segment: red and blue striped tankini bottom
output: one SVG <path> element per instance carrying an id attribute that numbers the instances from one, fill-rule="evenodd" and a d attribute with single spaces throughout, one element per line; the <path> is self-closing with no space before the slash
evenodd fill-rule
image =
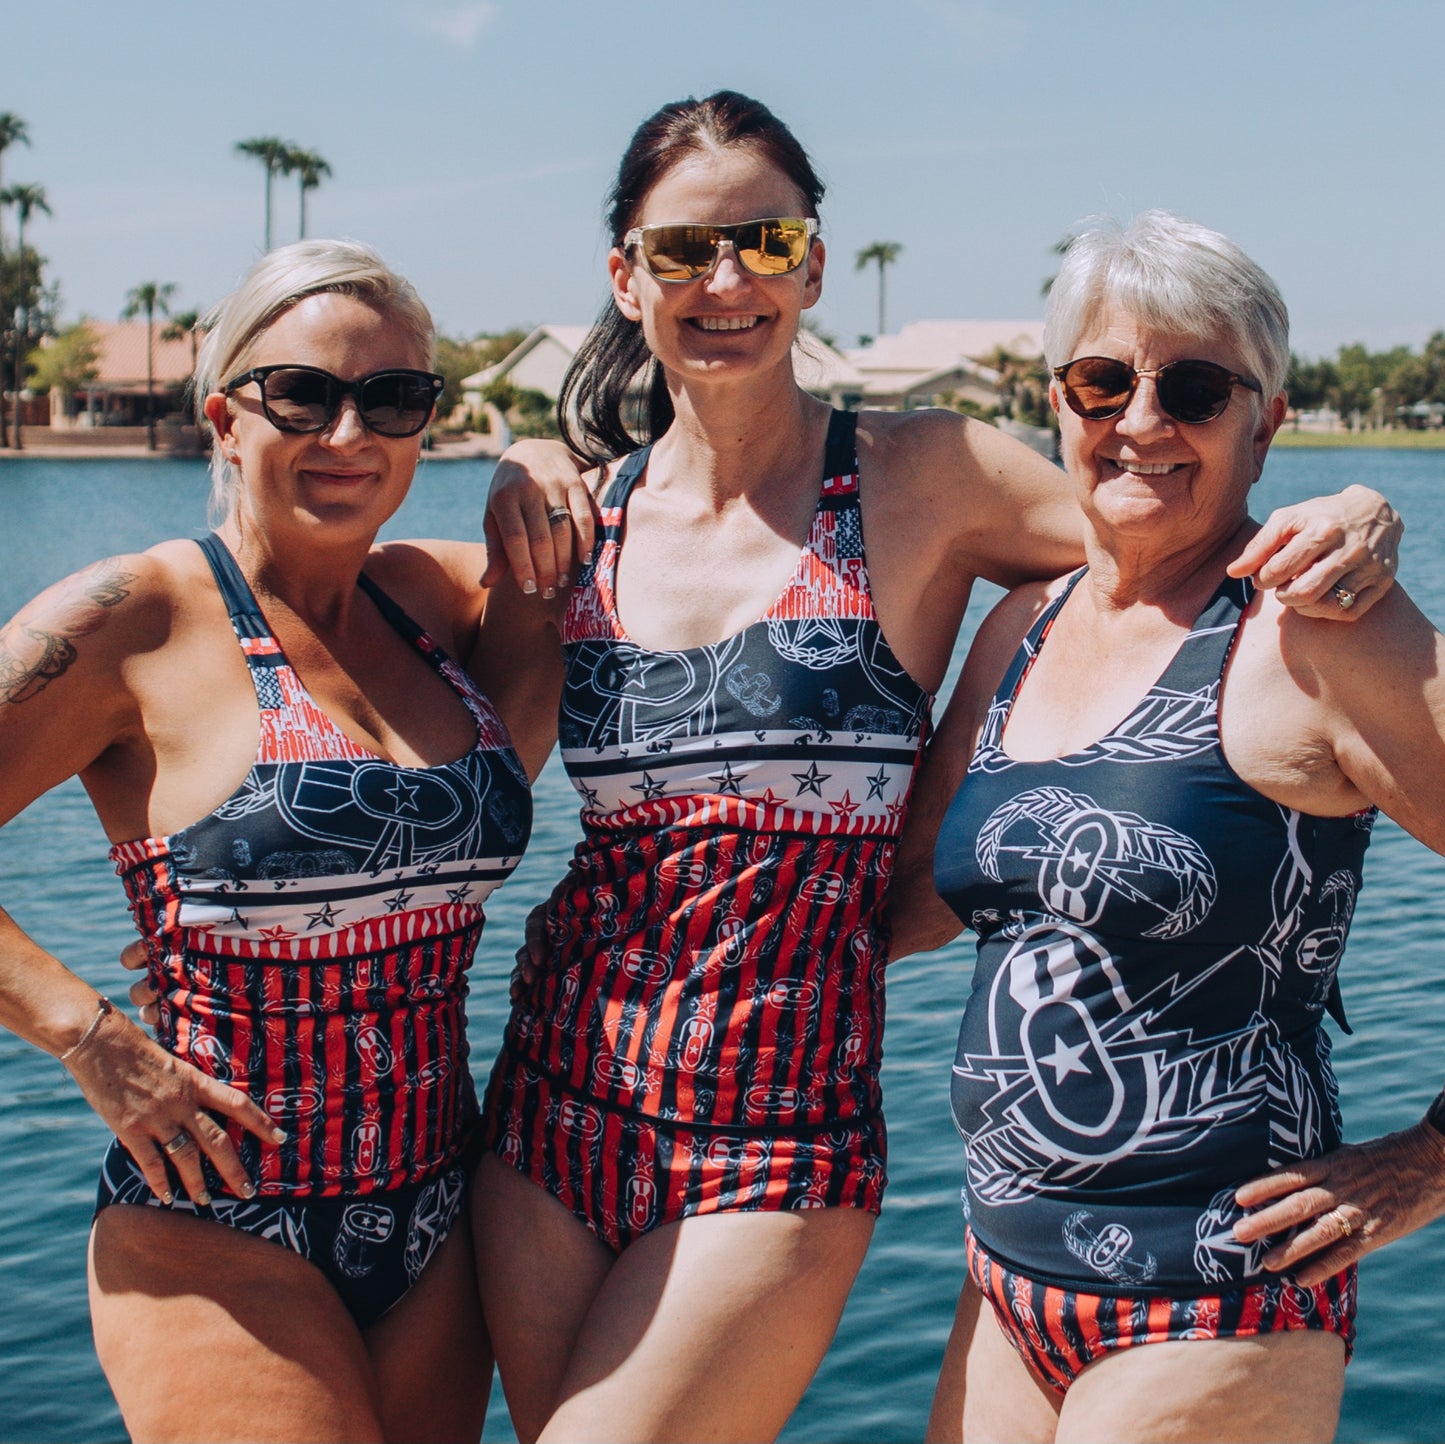
<path id="1" fill-rule="evenodd" d="M 1184 1298 L 1155 1295 L 1099 1295 L 1046 1284 L 1010 1270 L 981 1248 L 970 1229 L 965 1236 L 970 1277 L 991 1306 L 1002 1332 L 1040 1381 L 1062 1396 L 1085 1367 L 1112 1352 L 1138 1345 L 1170 1341 L 1225 1339 L 1299 1330 L 1323 1331 L 1341 1336 L 1348 1359 L 1354 1348 L 1358 1269 L 1353 1265 L 1309 1290 L 1283 1277 L 1217 1293 Z"/>
<path id="2" fill-rule="evenodd" d="M 842 1206 L 878 1211 L 886 1180 L 879 1086 L 886 938 L 879 922 L 895 845 L 891 838 L 754 834 L 703 827 L 589 836 L 548 909 L 552 966 L 517 998 L 485 1106 L 487 1147 L 554 1195 L 617 1252 L 642 1233 L 679 1218 L 714 1212 Z"/>

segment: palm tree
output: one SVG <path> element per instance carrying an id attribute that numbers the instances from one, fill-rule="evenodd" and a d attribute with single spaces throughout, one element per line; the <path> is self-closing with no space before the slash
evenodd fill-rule
<path id="1" fill-rule="evenodd" d="M 1003 417 L 1019 419 L 1036 425 L 1046 421 L 1048 373 L 1040 358 L 1023 356 L 1012 352 L 1002 345 L 998 345 L 977 360 L 997 374 L 999 391 L 999 412 Z"/>
<path id="2" fill-rule="evenodd" d="M 194 309 L 171 313 L 170 322 L 161 332 L 161 339 L 167 341 L 180 340 L 189 337 L 191 353 L 191 380 L 186 389 L 186 406 L 188 419 L 194 423 L 196 419 L 194 381 L 198 357 L 198 339 L 200 328 L 200 313 Z"/>
<path id="3" fill-rule="evenodd" d="M 17 313 L 14 343 L 13 376 L 15 395 L 15 428 L 13 444 L 16 450 L 23 449 L 21 430 L 21 395 L 23 384 L 22 360 L 29 319 L 26 304 L 24 230 L 29 217 L 36 211 L 51 215 L 43 187 L 33 184 L 20 184 L 0 190 L 0 207 L 13 204 L 17 211 Z"/>
<path id="4" fill-rule="evenodd" d="M 147 323 L 147 423 L 148 449 L 154 451 L 156 446 L 153 370 L 154 317 L 156 311 L 169 316 L 169 300 L 178 288 L 172 283 L 161 283 L 150 281 L 132 288 L 127 294 L 125 309 L 121 313 L 122 319 L 131 319 L 144 311 Z"/>
<path id="5" fill-rule="evenodd" d="M 236 143 L 235 151 L 258 160 L 264 165 L 266 176 L 265 205 L 265 251 L 272 249 L 272 185 L 275 174 L 288 174 L 291 168 L 290 158 L 295 148 L 276 137 L 256 137 Z"/>
<path id="6" fill-rule="evenodd" d="M 877 335 L 882 336 L 885 330 L 885 268 L 896 261 L 903 248 L 900 243 L 881 241 L 872 243 L 859 251 L 856 257 L 856 269 L 862 272 L 871 262 L 878 265 L 878 318 Z"/>
<path id="7" fill-rule="evenodd" d="M 12 144 L 30 144 L 26 123 L 18 116 L 10 112 L 0 112 L 0 160 L 5 152 Z M 3 386 L 0 386 L 0 449 L 8 446 L 7 424 L 3 402 Z M 3 228 L 0 228 L 0 263 L 3 263 L 4 245 Z M 0 177 L 0 190 L 3 190 L 3 177 Z M 3 264 L 0 264 L 0 273 L 3 273 Z"/>
<path id="8" fill-rule="evenodd" d="M 1062 258 L 1067 252 L 1076 237 L 1072 233 L 1062 237 L 1051 246 L 1051 252 L 1054 256 Z M 1040 294 L 1044 298 L 1049 297 L 1057 275 L 1051 275 L 1042 281 Z"/>
<path id="9" fill-rule="evenodd" d="M 306 200 L 308 191 L 319 187 L 322 180 L 333 174 L 329 163 L 316 152 L 302 149 L 294 149 L 288 157 L 288 170 L 299 177 L 299 238 L 304 239 L 306 235 Z"/>

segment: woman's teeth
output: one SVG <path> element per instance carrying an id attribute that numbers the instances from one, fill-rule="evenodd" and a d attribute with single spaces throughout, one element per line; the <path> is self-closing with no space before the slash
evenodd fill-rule
<path id="1" fill-rule="evenodd" d="M 1176 469 L 1183 463 L 1163 463 L 1151 464 L 1134 461 L 1117 460 L 1114 464 L 1122 470 L 1131 474 L 1144 476 L 1163 475 Z"/>
<path id="2" fill-rule="evenodd" d="M 755 315 L 745 317 L 700 317 L 695 320 L 700 328 L 707 331 L 732 331 L 749 329 L 756 325 L 760 318 Z"/>

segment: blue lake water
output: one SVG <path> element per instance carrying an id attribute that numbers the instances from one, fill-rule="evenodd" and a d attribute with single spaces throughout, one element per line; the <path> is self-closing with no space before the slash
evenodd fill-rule
<path id="1" fill-rule="evenodd" d="M 886 1207 L 833 1348 L 785 1435 L 788 1440 L 875 1441 L 921 1439 L 935 1375 L 963 1272 L 959 1210 L 960 1147 L 948 1116 L 948 1067 L 970 970 L 970 951 L 959 945 L 905 962 L 890 973 L 885 1080 L 892 1180 Z M 105 1132 L 58 1064 L 0 1031 L 0 1192 L 10 1224 L 0 1236 L 0 1440 L 120 1440 L 124 1431 L 91 1348 L 85 1294 L 85 1241 Z M 1376 832 L 1343 979 L 1355 1036 L 1336 1040 L 1348 1137 L 1361 1140 L 1415 1122 L 1445 1077 L 1445 993 L 1439 982 L 1445 903 L 1441 862 L 1387 821 Z M 0 617 L 7 617 L 41 587 L 92 559 L 204 528 L 206 477 L 200 462 L 2 461 L 0 468 Z M 77 783 L 47 795 L 0 832 L 0 902 L 36 939 L 101 990 L 123 997 L 126 983 L 115 957 L 132 935 L 120 885 L 105 860 L 106 842 Z M 1341 1440 L 1437 1440 L 1445 1436 L 1445 1376 L 1434 1344 L 1445 1317 L 1436 1278 L 1444 1233 L 1439 1224 L 1368 1259 L 1362 1269 L 1359 1346 L 1348 1374 Z M 1445 452 L 1287 451 L 1270 458 L 1255 511 L 1360 479 L 1386 492 L 1408 519 L 1402 578 L 1432 617 L 1445 621 Z M 556 879 L 576 836 L 574 795 L 554 763 L 538 785 L 537 832 L 523 867 L 495 899 L 473 977 L 471 1037 L 477 1072 L 484 1076 L 505 1015 L 505 983 L 525 912 Z M 488 463 L 426 464 L 389 534 L 478 537 Z M 484 1439 L 513 1438 L 498 1389 Z M 988 603 L 977 598 L 972 623 Z"/>

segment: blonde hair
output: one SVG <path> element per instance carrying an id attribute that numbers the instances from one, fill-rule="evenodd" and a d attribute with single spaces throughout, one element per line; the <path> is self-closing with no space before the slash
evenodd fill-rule
<path id="1" fill-rule="evenodd" d="M 308 296 L 327 293 L 348 295 L 388 314 L 409 335 L 430 365 L 435 343 L 435 326 L 427 308 L 410 282 L 388 268 L 375 251 L 359 242 L 316 238 L 273 249 L 254 264 L 234 291 L 217 304 L 204 320 L 205 339 L 199 351 L 193 386 L 198 408 L 229 379 L 243 371 L 259 337 L 286 311 Z M 213 440 L 210 464 L 212 479 L 210 511 L 213 524 L 227 517 L 235 504 L 236 476 L 217 438 Z"/>

